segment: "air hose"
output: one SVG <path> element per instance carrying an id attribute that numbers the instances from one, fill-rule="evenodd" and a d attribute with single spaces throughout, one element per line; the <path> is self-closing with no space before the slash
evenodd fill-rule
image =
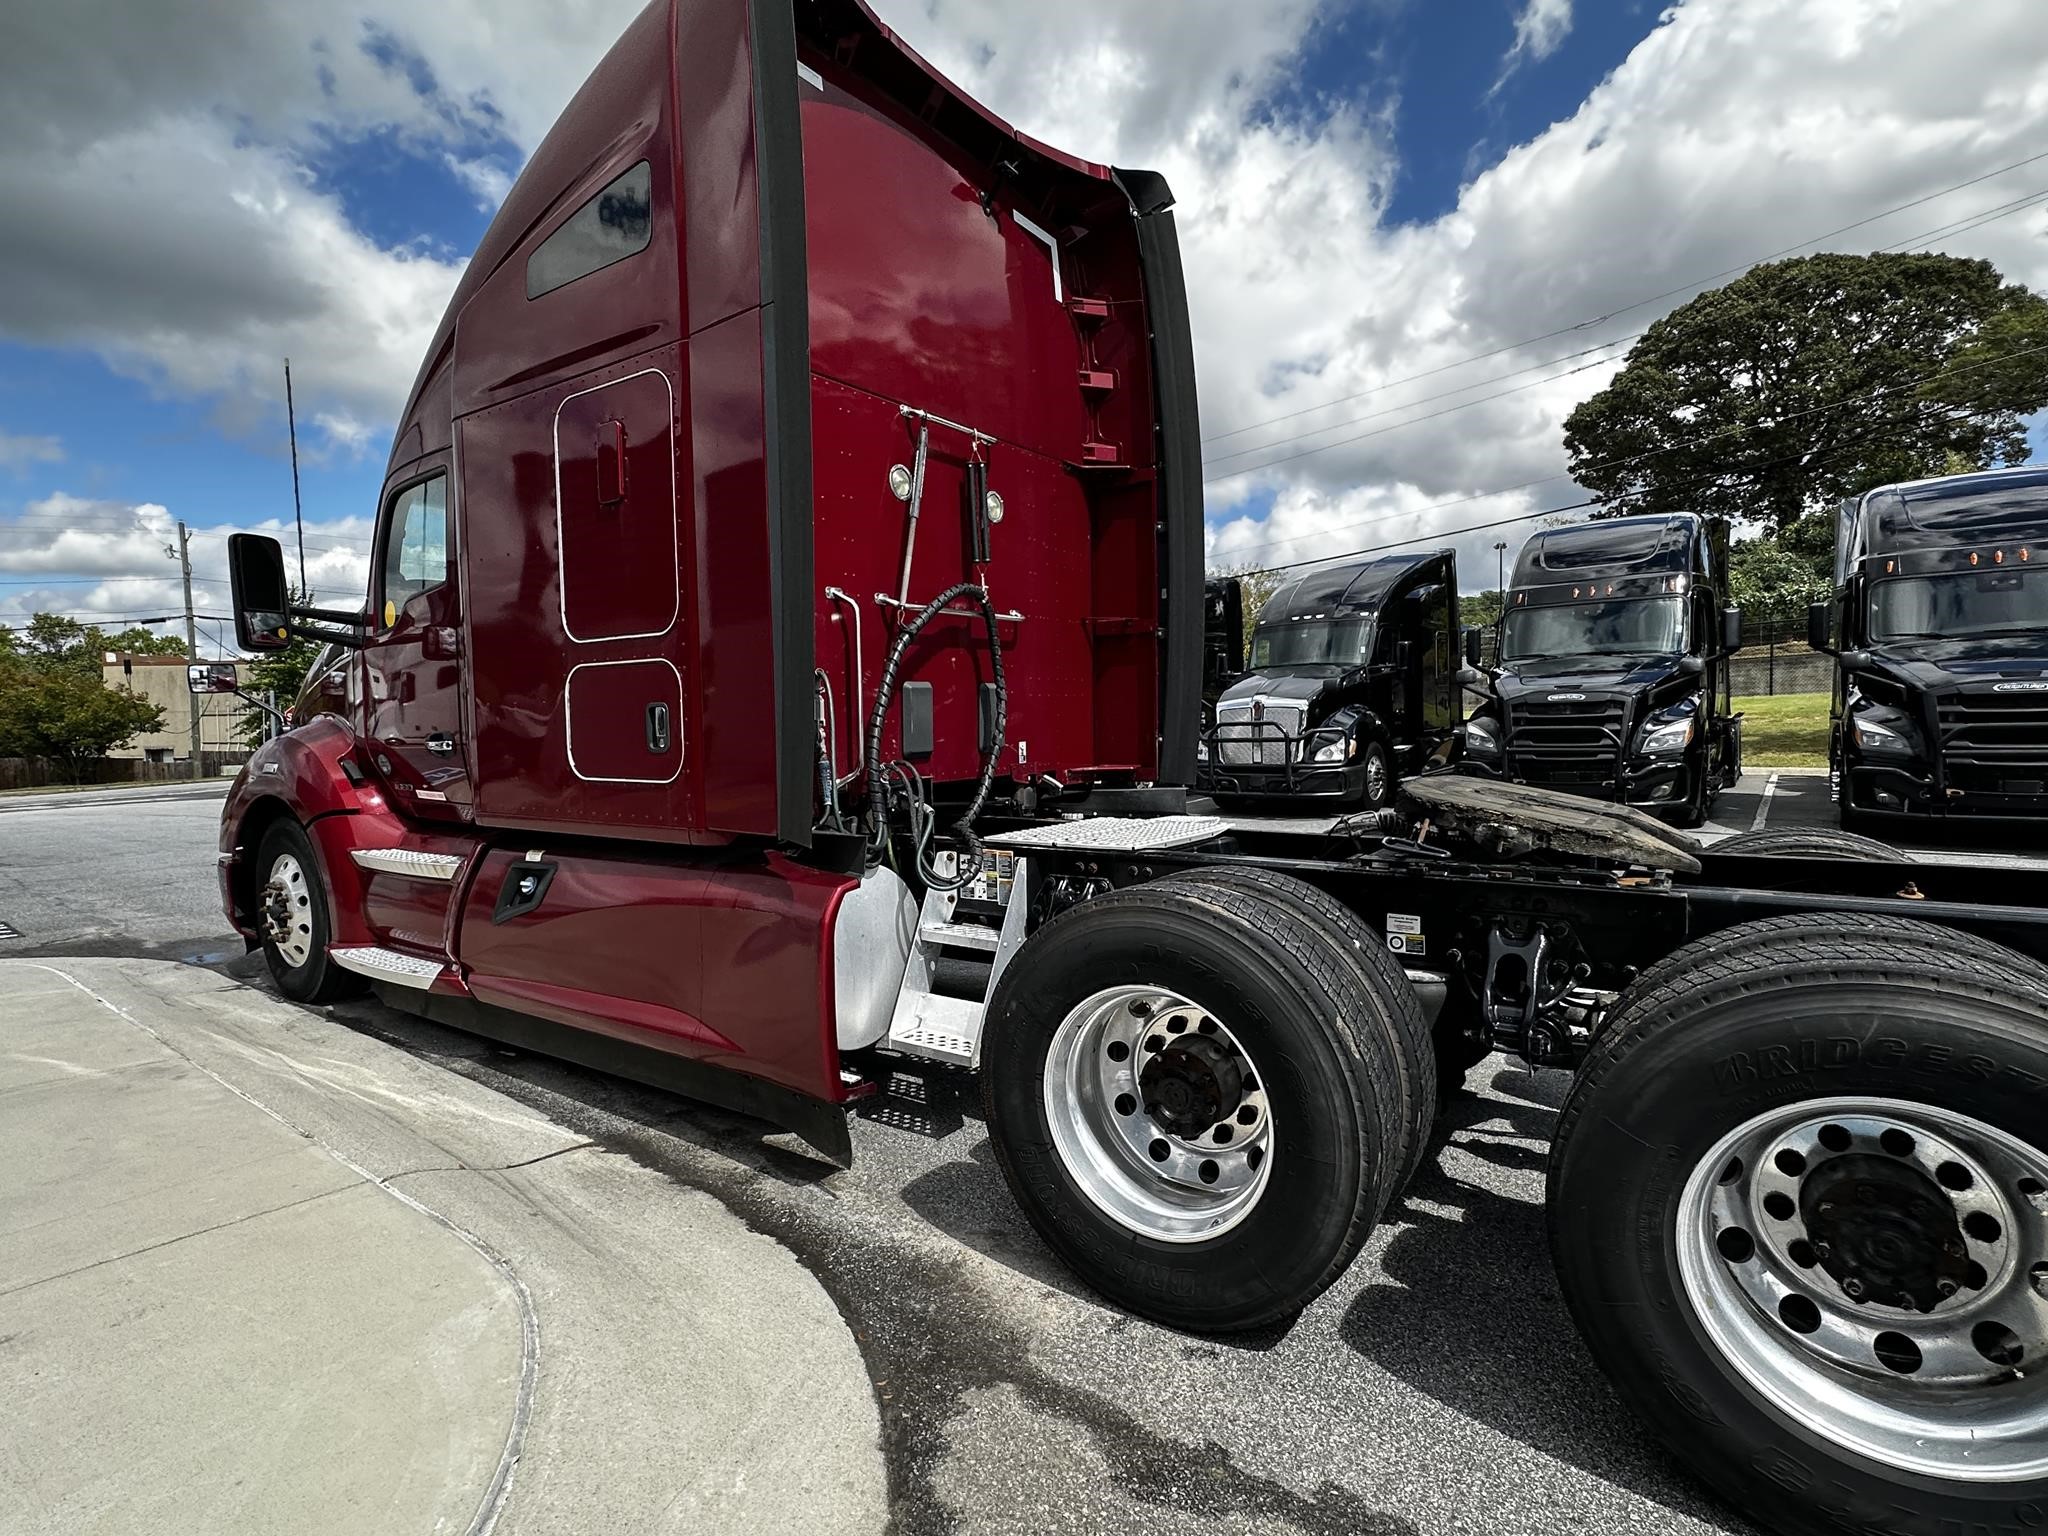
<path id="1" fill-rule="evenodd" d="M 878 862 L 888 838 L 888 807 L 891 783 L 899 785 L 905 798 L 918 872 L 928 886 L 942 890 L 956 890 L 974 879 L 983 864 L 982 848 L 973 826 L 986 803 L 1005 742 L 1008 700 L 997 617 L 985 586 L 964 581 L 945 591 L 913 616 L 899 632 L 889 652 L 878 683 L 866 738 L 865 763 L 871 807 L 870 864 Z M 979 609 L 989 640 L 995 707 L 992 735 L 971 800 L 954 828 L 966 848 L 952 878 L 940 877 L 930 866 L 926 854 L 934 817 L 925 799 L 923 777 L 908 762 L 882 763 L 881 746 L 885 718 L 897 691 L 901 665 L 908 648 L 929 623 L 941 615 L 955 599 L 970 596 Z"/>

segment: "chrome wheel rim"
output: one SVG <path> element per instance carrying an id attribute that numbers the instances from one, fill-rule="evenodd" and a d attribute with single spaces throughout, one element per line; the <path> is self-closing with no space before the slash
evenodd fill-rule
<path id="1" fill-rule="evenodd" d="M 1375 803 L 1382 801 L 1387 794 L 1389 775 L 1388 765 L 1382 753 L 1374 748 L 1368 748 L 1365 764 L 1365 786 L 1368 799 Z"/>
<path id="2" fill-rule="evenodd" d="M 1887 1466 L 1965 1482 L 2011 1482 L 2048 1473 L 2048 1185 L 2048 1154 L 1974 1118 L 1921 1104 L 1877 1098 L 1830 1098 L 1777 1107 L 1722 1136 L 1690 1174 L 1679 1201 L 1676 1237 L 1682 1286 L 1699 1325 L 1722 1356 L 1751 1387 L 1810 1433 Z"/>
<path id="3" fill-rule="evenodd" d="M 1263 1080 L 1241 1042 L 1223 1022 L 1185 997 L 1158 987 L 1132 985 L 1099 990 L 1070 1011 L 1055 1032 L 1048 1051 L 1043 1098 L 1055 1149 L 1088 1200 L 1121 1225 L 1158 1242 L 1189 1243 L 1218 1237 L 1241 1223 L 1257 1205 L 1271 1175 L 1274 1131 Z"/>
<path id="4" fill-rule="evenodd" d="M 307 874 L 295 855 L 288 853 L 279 855 L 272 865 L 260 898 L 262 928 L 265 936 L 289 968 L 296 970 L 310 960 L 312 949 L 312 893 Z"/>

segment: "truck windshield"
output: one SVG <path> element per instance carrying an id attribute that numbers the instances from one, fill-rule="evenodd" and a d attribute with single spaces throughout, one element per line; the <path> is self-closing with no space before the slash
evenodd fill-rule
<path id="1" fill-rule="evenodd" d="M 1255 670 L 1309 664 L 1362 665 L 1370 655 L 1373 621 L 1366 617 L 1262 624 L 1255 630 L 1251 646 L 1250 666 Z"/>
<path id="2" fill-rule="evenodd" d="M 1663 655 L 1683 651 L 1684 599 L 1675 595 L 1580 604 L 1513 608 L 1506 617 L 1502 648 L 1503 660 L 1516 661 L 1594 654 Z"/>
<path id="3" fill-rule="evenodd" d="M 1920 638 L 1975 638 L 2037 632 L 2048 627 L 2048 570 L 2003 569 L 1884 579 L 1872 586 L 1870 601 L 1870 632 L 1874 641 Z"/>

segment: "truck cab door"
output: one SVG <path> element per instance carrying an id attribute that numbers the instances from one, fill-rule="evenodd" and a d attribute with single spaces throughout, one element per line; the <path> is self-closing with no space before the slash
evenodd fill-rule
<path id="1" fill-rule="evenodd" d="M 378 524 L 370 594 L 374 637 L 364 651 L 363 737 L 400 808 L 429 820 L 468 820 L 473 799 L 463 701 L 464 678 L 462 628 L 449 493 L 451 479 L 446 464 L 429 462 L 389 488 Z"/>

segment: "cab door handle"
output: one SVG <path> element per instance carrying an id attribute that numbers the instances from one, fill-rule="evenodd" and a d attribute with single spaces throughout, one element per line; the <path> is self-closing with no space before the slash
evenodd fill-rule
<path id="1" fill-rule="evenodd" d="M 649 751 L 658 755 L 667 754 L 671 739 L 670 709 L 666 703 L 654 703 L 647 706 L 646 715 L 646 738 Z"/>

